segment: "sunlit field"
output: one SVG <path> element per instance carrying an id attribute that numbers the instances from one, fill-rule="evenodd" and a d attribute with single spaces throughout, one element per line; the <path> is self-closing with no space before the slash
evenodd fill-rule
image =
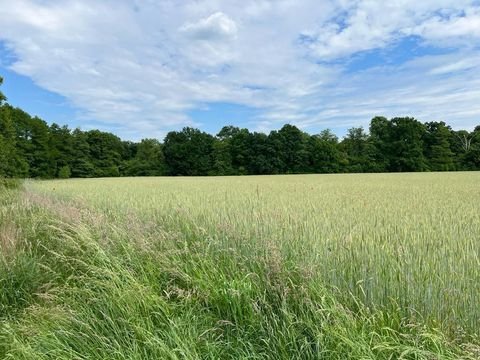
<path id="1" fill-rule="evenodd" d="M 37 256 L 41 271 L 55 274 L 39 300 L 35 297 L 22 307 L 22 315 L 11 319 L 0 340 L 16 341 L 17 345 L 3 345 L 4 354 L 44 354 L 38 358 L 49 358 L 48 350 L 59 357 L 85 353 L 100 357 L 111 351 L 111 358 L 340 358 L 398 358 L 405 352 L 405 358 L 473 358 L 477 356 L 480 325 L 480 173 L 452 173 L 319 175 L 194 178 L 135 178 L 32 181 L 25 184 L 24 194 L 1 216 L 18 224 L 20 220 L 11 218 L 14 208 L 26 218 L 23 232 L 32 238 L 40 235 L 49 239 Z M 58 318 L 60 324 L 74 320 L 78 324 L 54 336 L 34 329 L 34 316 L 39 318 L 45 332 L 58 326 L 44 319 Z M 79 304 L 91 297 L 101 303 L 92 305 L 90 316 Z M 32 222 L 28 210 L 45 219 Z M 28 255 L 36 246 L 27 245 L 22 251 Z M 110 345 L 92 345 L 95 338 Z M 100 316 L 106 324 L 99 324 L 91 319 Z M 31 340 L 23 331 L 37 333 Z M 54 261 L 64 264 L 55 270 Z M 42 230 L 42 221 L 50 225 Z"/>

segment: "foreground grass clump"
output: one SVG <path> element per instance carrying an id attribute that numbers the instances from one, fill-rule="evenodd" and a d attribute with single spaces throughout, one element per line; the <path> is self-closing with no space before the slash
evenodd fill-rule
<path id="1" fill-rule="evenodd" d="M 130 201 L 122 206 L 113 196 L 108 204 L 102 194 L 103 180 L 27 184 L 26 193 L 2 192 L 0 222 L 1 243 L 0 282 L 0 358 L 25 359 L 282 359 L 476 359 L 480 356 L 476 332 L 457 324 L 461 332 L 452 332 L 422 314 L 414 316 L 403 306 L 416 299 L 396 299 L 383 303 L 381 298 L 356 296 L 349 288 L 348 277 L 363 275 L 362 268 L 355 274 L 362 252 L 375 248 L 350 247 L 340 254 L 341 247 L 332 245 L 334 232 L 319 245 L 328 245 L 335 259 L 321 258 L 314 241 L 299 230 L 296 218 L 313 219 L 304 213 L 291 213 L 291 222 L 287 222 L 281 206 L 266 213 L 269 196 L 262 192 L 263 178 L 248 178 L 243 187 L 232 179 L 177 179 L 176 187 L 165 179 L 138 180 L 140 188 L 116 193 L 119 198 Z M 269 178 L 272 185 L 297 190 L 297 198 L 306 186 L 288 184 L 293 177 Z M 337 269 L 337 279 L 325 272 L 326 266 L 345 265 L 348 256 L 353 263 L 349 269 Z M 372 283 L 360 282 L 353 289 L 361 292 L 376 291 Z M 134 180 L 109 180 L 110 187 L 123 188 Z M 228 205 L 227 183 L 234 191 L 236 202 Z M 247 212 L 256 212 L 259 219 L 248 226 L 241 222 L 253 219 Z M 286 205 L 290 199 L 287 192 L 274 197 Z M 142 187 L 150 187 L 153 198 L 144 197 Z M 97 187 L 96 197 L 88 192 L 91 185 Z M 322 221 L 344 221 L 340 218 L 330 219 L 324 214 Z M 328 187 L 323 177 L 315 177 L 324 187 Z M 396 283 L 391 280 L 384 286 L 401 285 L 401 279 Z M 280 226 L 282 231 L 274 232 L 274 220 Z M 381 288 L 393 295 L 397 289 Z M 234 205 L 251 206 L 237 209 L 235 217 Z M 311 181 L 306 177 L 299 177 L 294 181 Z M 277 214 L 277 218 L 269 219 L 266 214 Z M 226 196 L 222 203 L 219 194 Z"/>
<path id="2" fill-rule="evenodd" d="M 9 189 L 16 189 L 20 187 L 21 185 L 21 181 L 17 179 L 4 178 L 0 176 L 0 190 Z"/>

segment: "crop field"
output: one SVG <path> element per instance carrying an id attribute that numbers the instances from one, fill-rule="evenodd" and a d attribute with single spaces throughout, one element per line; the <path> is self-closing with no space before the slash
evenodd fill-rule
<path id="1" fill-rule="evenodd" d="M 70 358 L 81 359 L 224 359 L 280 359 L 301 358 L 324 359 L 480 359 L 480 172 L 460 173 L 378 174 L 173 178 L 135 178 L 27 181 L 22 191 L 4 191 L 0 206 L 0 272 L 0 357 L 30 359 Z"/>

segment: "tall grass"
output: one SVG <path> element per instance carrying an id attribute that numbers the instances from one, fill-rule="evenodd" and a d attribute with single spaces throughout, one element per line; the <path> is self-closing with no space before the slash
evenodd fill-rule
<path id="1" fill-rule="evenodd" d="M 0 207 L 0 233 L 10 233 L 11 242 L 3 242 L 0 275 L 0 334 L 0 358 L 37 359 L 67 358 L 90 359 L 289 359 L 293 358 L 330 359 L 474 359 L 480 357 L 478 336 L 479 254 L 479 173 L 461 174 L 344 175 L 229 178 L 125 179 L 76 180 L 27 183 L 24 195 L 8 193 Z"/>
<path id="2" fill-rule="evenodd" d="M 0 176 L 0 188 L 1 190 L 8 189 L 18 189 L 21 185 L 22 181 L 18 179 L 4 178 Z"/>

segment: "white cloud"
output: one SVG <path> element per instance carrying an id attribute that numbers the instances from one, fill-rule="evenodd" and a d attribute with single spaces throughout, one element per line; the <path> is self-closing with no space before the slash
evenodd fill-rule
<path id="1" fill-rule="evenodd" d="M 445 41 L 451 42 L 464 41 L 467 46 L 474 41 L 478 42 L 480 39 L 480 8 L 467 8 L 464 13 L 458 14 L 454 14 L 450 17 L 446 18 L 439 16 L 432 17 L 423 23 L 415 27 L 412 32 L 430 41 L 439 42 L 445 46 Z"/>
<path id="2" fill-rule="evenodd" d="M 202 19 L 195 23 L 187 23 L 179 29 L 184 32 L 196 40 L 222 40 L 226 39 L 229 40 L 235 38 L 237 34 L 237 27 L 235 22 L 222 12 L 217 12 L 203 19 Z"/>
<path id="3" fill-rule="evenodd" d="M 446 37 L 457 38 L 469 33 L 473 36 L 478 36 L 478 8 L 470 5 L 474 2 L 460 0 L 456 1 L 444 0 L 433 1 L 429 0 L 417 1 L 406 0 L 394 1 L 348 1 L 341 7 L 340 14 L 326 24 L 322 24 L 315 30 L 309 31 L 313 41 L 310 45 L 313 54 L 323 61 L 351 55 L 357 52 L 381 48 L 407 35 L 417 35 L 429 40 L 437 38 L 442 40 Z"/>
<path id="4" fill-rule="evenodd" d="M 479 38 L 480 9 L 474 0 L 402 0 L 391 2 L 360 0 L 333 0 L 319 2 L 315 0 L 253 0 L 235 1 L 207 0 L 188 1 L 66 0 L 0 0 L 0 37 L 17 56 L 11 69 L 31 78 L 40 86 L 64 96 L 81 110 L 80 118 L 97 120 L 117 129 L 125 137 L 160 136 L 168 130 L 185 125 L 195 125 L 188 112 L 212 102 L 231 102 L 256 108 L 260 114 L 253 127 L 264 129 L 289 121 L 305 127 L 348 126 L 366 122 L 375 114 L 397 115 L 410 114 L 428 119 L 441 117 L 450 123 L 472 127 L 480 116 L 480 110 L 477 104 L 480 73 L 478 42 Z M 347 71 L 351 57 L 368 50 L 389 49 L 406 36 L 416 36 L 425 44 L 444 50 L 448 54 L 425 56 L 411 52 L 407 64 L 382 64 L 382 58 L 368 70 Z"/>

